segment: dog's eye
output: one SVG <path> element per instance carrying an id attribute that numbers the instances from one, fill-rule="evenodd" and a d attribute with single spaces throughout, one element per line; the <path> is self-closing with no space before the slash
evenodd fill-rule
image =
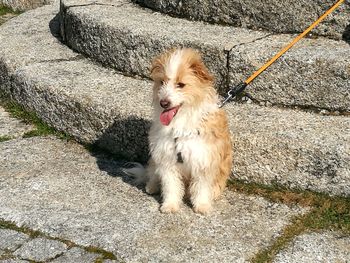
<path id="1" fill-rule="evenodd" d="M 183 88 L 185 85 L 186 84 L 180 82 L 176 84 L 176 87 L 179 88 Z"/>
<path id="2" fill-rule="evenodd" d="M 161 81 L 161 85 L 165 85 L 166 82 L 163 80 Z"/>

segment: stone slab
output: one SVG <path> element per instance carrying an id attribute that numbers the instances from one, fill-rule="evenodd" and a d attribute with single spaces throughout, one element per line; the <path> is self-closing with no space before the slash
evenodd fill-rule
<path id="1" fill-rule="evenodd" d="M 273 262 L 276 263 L 298 263 L 321 262 L 327 262 L 348 263 L 350 259 L 350 236 L 335 232 L 324 232 L 322 233 L 308 233 L 303 235 L 296 238 L 288 248 L 278 254 Z"/>
<path id="2" fill-rule="evenodd" d="M 0 258 L 0 262 L 3 263 L 27 263 L 31 261 L 16 259 L 9 259 L 1 260 Z"/>
<path id="3" fill-rule="evenodd" d="M 300 1 L 288 0 L 268 0 L 256 1 L 252 0 L 248 1 L 232 0 L 202 0 L 200 4 L 195 0 L 189 0 L 185 1 L 179 0 L 172 0 L 168 1 L 160 0 L 132 0 L 143 6 L 148 7 L 161 12 L 175 16 L 184 17 L 191 20 L 200 20 L 215 23 L 255 29 L 263 29 L 278 33 L 290 33 L 301 32 L 333 5 L 336 2 L 332 0 L 318 0 L 314 1 L 304 0 Z M 313 31 L 313 34 L 341 39 L 345 31 L 349 29 L 350 22 L 349 18 L 350 14 L 350 2 L 346 1 L 336 10 L 321 24 Z"/>
<path id="4" fill-rule="evenodd" d="M 9 7 L 14 10 L 17 11 L 26 11 L 32 9 L 34 9 L 43 5 L 49 4 L 55 1 L 53 0 L 0 0 L 0 5 L 3 5 Z"/>
<path id="5" fill-rule="evenodd" d="M 83 147 L 73 142 L 68 142 L 48 137 L 42 138 L 34 137 L 32 138 L 8 141 L 0 144 L 0 159 L 11 160 L 11 162 L 5 161 L 5 167 L 0 166 L 0 173 L 5 176 L 0 177 L 0 201 L 2 205 L 0 212 L 0 218 L 44 232 L 53 237 L 63 238 L 84 246 L 92 245 L 113 252 L 117 257 L 126 262 L 158 262 L 162 261 L 179 262 L 190 259 L 194 262 L 210 261 L 233 262 L 246 262 L 260 250 L 265 247 L 280 234 L 291 218 L 307 210 L 296 207 L 289 207 L 283 204 L 272 203 L 260 197 L 248 196 L 228 191 L 220 201 L 216 202 L 214 211 L 207 217 L 197 215 L 185 204 L 178 214 L 172 215 L 159 213 L 159 197 L 146 195 L 143 190 L 131 185 L 129 179 L 121 176 L 119 163 L 109 159 L 102 155 L 92 155 Z"/>
<path id="6" fill-rule="evenodd" d="M 18 249 L 13 253 L 20 258 L 33 261 L 38 261 L 43 262 L 54 258 L 64 253 L 67 249 L 67 245 L 59 241 L 43 238 L 35 238 L 24 244 Z"/>
<path id="7" fill-rule="evenodd" d="M 31 30 L 36 30 L 36 37 L 42 40 L 42 51 L 33 43 L 17 49 L 18 36 L 12 41 L 8 30 L 3 31 L 9 36 L 4 40 L 13 45 L 16 52 L 0 53 L 0 63 L 8 70 L 0 70 L 0 77 L 8 80 L 0 84 L 0 88 L 28 109 L 37 113 L 40 118 L 54 127 L 73 136 L 78 140 L 85 143 L 94 143 L 128 160 L 148 161 L 147 134 L 152 116 L 151 99 L 151 82 L 127 77 L 93 63 L 88 59 L 80 57 L 56 40 L 46 40 L 53 37 L 44 26 L 53 16 L 52 8 L 46 7 L 34 11 L 43 15 L 33 14 L 38 20 Z M 338 195 L 350 195 L 350 189 L 350 142 L 350 118 L 345 116 L 325 116 L 286 109 L 262 107 L 255 105 L 229 104 L 224 108 L 228 112 L 234 147 L 234 163 L 233 174 L 235 178 L 268 184 L 277 183 L 294 188 L 308 189 Z M 46 61 L 40 58 L 44 53 L 53 58 Z M 14 29 L 12 21 L 6 24 L 7 30 Z M 26 59 L 28 54 L 33 57 L 32 61 Z M 13 22 L 21 29 L 18 20 Z M 27 21 L 28 17 L 19 16 Z"/>
<path id="8" fill-rule="evenodd" d="M 90 4 L 90 1 L 81 1 L 81 5 L 76 5 L 76 1 L 64 0 L 61 4 L 61 24 L 64 40 L 73 49 L 127 74 L 149 77 L 150 65 L 153 58 L 165 50 L 178 46 L 189 46 L 199 49 L 204 55 L 204 59 L 211 71 L 215 74 L 218 89 L 224 92 L 227 82 L 227 56 L 229 49 L 233 46 L 253 41 L 268 34 L 242 29 L 197 23 L 170 17 L 143 9 L 124 1 L 100 1 L 96 4 Z"/>
<path id="9" fill-rule="evenodd" d="M 216 87 L 222 94 L 229 89 L 230 84 L 235 85 L 247 78 L 281 49 L 291 41 L 292 36 L 288 35 L 267 36 L 264 32 L 247 30 L 233 27 L 206 24 L 199 22 L 193 22 L 164 15 L 139 8 L 127 2 L 117 1 L 101 1 L 97 4 L 91 4 L 89 0 L 77 6 L 74 0 L 71 5 L 71 0 L 64 0 L 61 5 L 60 18 L 62 22 L 61 30 L 67 44 L 75 50 L 129 75 L 139 75 L 148 78 L 151 59 L 164 50 L 176 46 L 189 46 L 200 50 L 208 67 L 214 74 L 217 80 Z M 262 101 L 269 101 L 275 104 L 320 108 L 335 111 L 343 111 L 350 112 L 350 45 L 344 41 L 338 41 L 321 38 L 304 40 L 257 79 L 250 89 L 255 99 Z"/>
<path id="10" fill-rule="evenodd" d="M 0 250 L 8 250 L 13 251 L 15 250 L 29 239 L 29 236 L 23 233 L 18 232 L 13 230 L 7 229 L 0 229 Z"/>
<path id="11" fill-rule="evenodd" d="M 247 90 L 257 101 L 268 101 L 275 104 L 316 108 L 322 108 L 334 111 L 338 110 L 350 112 L 350 45 L 343 41 L 337 41 L 322 39 L 303 39 L 277 61 L 257 78 L 252 83 Z M 275 35 L 240 46 L 234 47 L 230 53 L 230 83 L 234 85 L 245 79 L 262 66 L 285 46 L 292 41 L 293 37 L 286 35 Z"/>
<path id="12" fill-rule="evenodd" d="M 4 108 L 0 106 L 0 137 L 7 137 L 11 138 L 20 137 L 27 132 L 28 132 L 34 129 L 34 125 L 27 124 L 17 119 L 10 116 L 8 112 L 6 112 Z"/>
<path id="13" fill-rule="evenodd" d="M 98 254 L 90 253 L 80 248 L 76 247 L 69 249 L 68 251 L 61 256 L 50 262 L 55 263 L 65 263 L 69 262 L 76 263 L 94 263 L 99 256 Z"/>

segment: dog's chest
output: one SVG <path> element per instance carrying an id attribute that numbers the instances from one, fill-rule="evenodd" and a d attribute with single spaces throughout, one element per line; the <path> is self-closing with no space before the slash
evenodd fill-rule
<path id="1" fill-rule="evenodd" d="M 174 142 L 175 142 L 175 149 L 177 153 L 178 163 L 180 158 L 184 164 L 191 164 L 196 163 L 200 165 L 206 163 L 208 154 L 207 147 L 207 146 L 201 137 L 198 135 L 199 136 L 195 136 L 188 138 L 184 137 L 176 138 Z"/>
<path id="2" fill-rule="evenodd" d="M 190 167 L 197 166 L 204 167 L 208 160 L 208 147 L 207 145 L 199 133 L 200 132 L 196 132 L 187 135 L 176 137 L 176 135 L 170 133 L 162 138 L 158 137 L 156 142 L 153 145 L 155 146 L 152 151 L 152 155 L 155 160 L 159 163 L 165 162 L 166 163 L 175 163 Z"/>

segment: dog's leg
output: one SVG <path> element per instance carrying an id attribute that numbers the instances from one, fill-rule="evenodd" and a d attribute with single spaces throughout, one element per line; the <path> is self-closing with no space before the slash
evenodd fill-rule
<path id="1" fill-rule="evenodd" d="M 208 176 L 208 175 L 207 171 L 203 170 L 199 171 L 192 171 L 192 181 L 190 186 L 190 190 L 191 200 L 193 207 L 193 209 L 196 213 L 207 214 L 211 211 L 212 207 L 213 198 L 212 181 L 212 177 Z"/>
<path id="2" fill-rule="evenodd" d="M 160 181 L 159 176 L 156 172 L 155 170 L 156 166 L 153 159 L 151 158 L 149 161 L 147 168 L 146 173 L 148 180 L 145 188 L 147 193 L 152 195 L 160 192 Z"/>
<path id="3" fill-rule="evenodd" d="M 170 213 L 177 212 L 180 208 L 181 203 L 184 195 L 184 186 L 182 181 L 182 177 L 180 173 L 176 167 L 160 169 L 163 171 L 159 171 L 162 188 L 163 203 L 160 208 L 161 212 L 166 213 Z"/>

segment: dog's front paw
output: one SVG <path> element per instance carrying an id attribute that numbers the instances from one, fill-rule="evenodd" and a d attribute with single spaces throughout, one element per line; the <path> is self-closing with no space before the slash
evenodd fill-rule
<path id="1" fill-rule="evenodd" d="M 200 214 L 205 215 L 209 214 L 212 210 L 212 207 L 210 203 L 202 203 L 204 204 L 199 204 L 194 206 L 193 209 L 195 213 L 199 213 Z"/>
<path id="2" fill-rule="evenodd" d="M 180 208 L 179 204 L 173 203 L 163 203 L 160 209 L 161 212 L 164 213 L 174 213 L 178 212 Z"/>

